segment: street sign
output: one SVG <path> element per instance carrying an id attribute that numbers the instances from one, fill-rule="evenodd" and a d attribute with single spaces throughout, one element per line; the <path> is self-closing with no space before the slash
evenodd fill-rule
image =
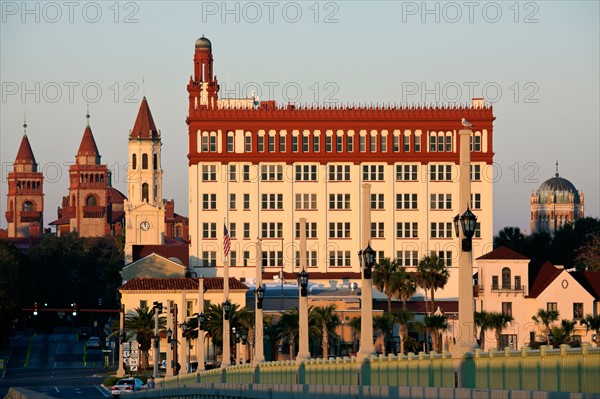
<path id="1" fill-rule="evenodd" d="M 109 349 L 103 349 L 102 352 L 109 353 L 110 353 L 113 351 Z"/>
<path id="2" fill-rule="evenodd" d="M 139 364 L 139 359 L 135 358 L 130 358 L 129 361 L 129 365 L 132 366 L 138 366 Z"/>
<path id="3" fill-rule="evenodd" d="M 138 371 L 138 367 L 137 365 L 135 366 L 130 366 L 130 371 Z"/>
<path id="4" fill-rule="evenodd" d="M 128 350 L 123 350 L 123 357 L 125 358 L 129 358 L 130 356 L 130 351 Z"/>

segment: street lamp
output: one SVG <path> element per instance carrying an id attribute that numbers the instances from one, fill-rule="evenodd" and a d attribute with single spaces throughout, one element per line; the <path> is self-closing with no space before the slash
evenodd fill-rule
<path id="1" fill-rule="evenodd" d="M 302 271 L 298 273 L 297 278 L 298 284 L 301 288 L 301 296 L 303 297 L 307 297 L 307 289 L 309 278 L 309 274 L 303 269 Z"/>
<path id="2" fill-rule="evenodd" d="M 173 341 L 174 341 L 172 337 L 173 337 L 173 333 L 172 329 L 169 328 L 166 333 L 167 333 L 167 343 L 171 344 L 171 348 L 173 348 Z"/>
<path id="3" fill-rule="evenodd" d="M 472 248 L 472 238 L 475 232 L 475 228 L 477 217 L 470 211 L 469 206 L 464 214 L 460 216 L 457 214 L 453 219 L 456 235 L 458 238 L 459 234 L 459 222 L 465 237 L 462 241 L 462 250 L 465 252 L 471 252 Z"/>
<path id="4" fill-rule="evenodd" d="M 550 345 L 553 345 L 554 335 L 552 331 L 551 329 L 548 335 L 548 338 Z"/>
<path id="5" fill-rule="evenodd" d="M 364 279 L 370 279 L 372 275 L 372 268 L 374 264 L 375 255 L 375 251 L 370 247 L 370 243 L 364 250 L 359 251 L 359 260 L 361 268 L 363 268 L 364 274 Z"/>
<path id="6" fill-rule="evenodd" d="M 257 307 L 258 309 L 262 309 L 263 307 L 263 303 L 265 292 L 266 291 L 264 287 L 260 286 L 259 285 L 256 289 L 255 287 L 255 294 L 257 298 Z"/>
<path id="7" fill-rule="evenodd" d="M 225 320 L 229 320 L 229 318 L 231 310 L 231 303 L 229 300 L 225 300 L 227 301 L 223 302 L 224 318 Z"/>

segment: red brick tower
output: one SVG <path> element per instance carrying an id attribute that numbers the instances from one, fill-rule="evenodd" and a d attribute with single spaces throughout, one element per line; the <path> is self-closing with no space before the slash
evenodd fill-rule
<path id="1" fill-rule="evenodd" d="M 26 132 L 27 124 L 22 125 L 25 130 L 13 167 L 13 171 L 8 173 L 8 197 L 7 210 L 5 215 L 8 223 L 8 237 L 40 237 L 42 233 L 43 223 L 44 198 L 43 191 L 43 174 L 38 171 L 38 167 Z"/>

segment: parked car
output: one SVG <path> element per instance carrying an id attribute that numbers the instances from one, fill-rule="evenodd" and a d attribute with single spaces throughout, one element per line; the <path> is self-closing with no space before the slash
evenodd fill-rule
<path id="1" fill-rule="evenodd" d="M 113 397 L 120 397 L 121 394 L 125 394 L 134 392 L 143 389 L 143 383 L 140 379 L 136 378 L 126 378 L 119 380 L 116 384 L 111 387 L 111 393 Z"/>
<path id="2" fill-rule="evenodd" d="M 101 342 L 99 337 L 90 337 L 87 342 L 86 347 L 86 348 L 91 349 L 100 349 L 101 347 Z"/>
<path id="3" fill-rule="evenodd" d="M 79 340 L 88 339 L 90 335 L 90 332 L 88 328 L 84 327 L 83 327 L 79 329 L 78 334 L 78 338 Z"/>

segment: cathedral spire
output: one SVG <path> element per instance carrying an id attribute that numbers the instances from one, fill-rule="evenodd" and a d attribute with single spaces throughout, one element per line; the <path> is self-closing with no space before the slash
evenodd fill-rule
<path id="1" fill-rule="evenodd" d="M 90 116 L 89 109 L 87 114 L 86 112 L 86 126 L 78 151 L 76 156 L 76 160 L 78 164 L 100 164 L 100 156 L 89 122 Z"/>
<path id="2" fill-rule="evenodd" d="M 144 96 L 139 109 L 137 117 L 132 130 L 130 133 L 130 139 L 150 139 L 157 140 L 160 136 L 153 119 L 146 97 Z"/>
<path id="3" fill-rule="evenodd" d="M 559 177 L 558 166 L 558 159 L 556 162 L 556 172 L 555 176 L 558 177 Z"/>

